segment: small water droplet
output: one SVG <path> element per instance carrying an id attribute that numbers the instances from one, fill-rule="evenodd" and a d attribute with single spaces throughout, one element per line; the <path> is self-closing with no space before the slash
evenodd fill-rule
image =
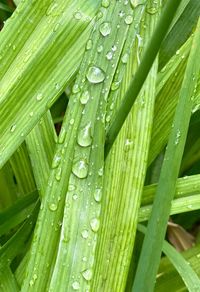
<path id="1" fill-rule="evenodd" d="M 87 261 L 87 257 L 84 256 L 82 259 L 83 262 L 86 262 Z"/>
<path id="2" fill-rule="evenodd" d="M 99 30 L 100 28 L 100 32 L 104 37 L 109 35 L 111 32 L 111 24 L 109 22 L 105 22 L 101 24 Z"/>
<path id="3" fill-rule="evenodd" d="M 106 55 L 106 58 L 109 60 L 111 60 L 113 56 L 113 54 L 110 50 Z"/>
<path id="4" fill-rule="evenodd" d="M 72 169 L 72 171 L 75 176 L 77 176 L 77 177 L 82 179 L 87 177 L 88 173 L 88 163 L 83 159 L 77 161 L 73 164 Z"/>
<path id="5" fill-rule="evenodd" d="M 96 188 L 94 192 L 94 198 L 96 202 L 100 202 L 102 197 L 102 189 L 100 188 Z"/>
<path id="6" fill-rule="evenodd" d="M 103 46 L 101 45 L 97 47 L 97 52 L 100 53 L 103 51 Z"/>
<path id="7" fill-rule="evenodd" d="M 49 209 L 54 212 L 55 211 L 56 211 L 58 207 L 57 204 L 53 203 L 50 203 L 49 205 Z"/>
<path id="8" fill-rule="evenodd" d="M 73 197 L 74 202 L 75 201 L 78 199 L 78 195 L 77 194 L 73 194 L 72 199 Z"/>
<path id="9" fill-rule="evenodd" d="M 175 142 L 175 145 L 178 145 L 179 143 L 180 137 L 181 135 L 180 130 L 177 130 Z"/>
<path id="10" fill-rule="evenodd" d="M 120 84 L 120 82 L 118 81 L 114 81 L 111 85 L 111 90 L 114 91 L 118 89 Z"/>
<path id="11" fill-rule="evenodd" d="M 78 281 L 74 281 L 72 284 L 72 288 L 75 290 L 79 290 L 80 288 L 80 283 Z"/>
<path id="12" fill-rule="evenodd" d="M 84 91 L 80 98 L 80 100 L 81 104 L 85 105 L 85 103 L 86 105 L 90 97 L 89 91 Z"/>
<path id="13" fill-rule="evenodd" d="M 74 123 L 74 119 L 70 119 L 69 123 L 71 124 L 69 125 L 73 125 Z"/>
<path id="14" fill-rule="evenodd" d="M 60 181 L 61 179 L 62 169 L 63 168 L 59 167 L 56 173 L 56 176 L 55 177 L 57 181 Z"/>
<path id="15" fill-rule="evenodd" d="M 92 218 L 90 222 L 90 224 L 92 231 L 97 232 L 99 230 L 100 224 L 100 223 L 99 219 L 95 218 Z"/>
<path id="16" fill-rule="evenodd" d="M 43 96 L 43 94 L 42 93 L 38 93 L 36 97 L 37 100 L 40 101 L 42 100 Z"/>
<path id="17" fill-rule="evenodd" d="M 101 68 L 94 66 L 90 66 L 87 73 L 86 78 L 87 76 L 88 81 L 94 84 L 97 84 L 103 82 L 105 78 L 105 73 Z"/>
<path id="18" fill-rule="evenodd" d="M 90 121 L 87 125 L 80 129 L 80 131 L 78 133 L 77 141 L 79 145 L 83 147 L 87 147 L 91 145 L 92 141 L 91 130 L 91 123 Z"/>
<path id="19" fill-rule="evenodd" d="M 120 12 L 119 10 L 119 14 L 118 14 L 120 18 L 124 17 L 125 14 L 124 11 L 121 10 Z"/>
<path id="20" fill-rule="evenodd" d="M 89 39 L 86 44 L 86 50 L 90 50 L 92 47 L 92 41 L 93 40 Z"/>
<path id="21" fill-rule="evenodd" d="M 133 18 L 132 15 L 127 15 L 125 18 L 125 22 L 128 26 L 129 25 L 133 22 Z"/>
<path id="22" fill-rule="evenodd" d="M 76 11 L 74 14 L 74 18 L 77 20 L 80 20 L 82 17 L 82 15 L 80 11 Z"/>
<path id="23" fill-rule="evenodd" d="M 90 281 L 92 278 L 92 274 L 93 274 L 91 269 L 88 269 L 84 271 L 83 270 L 82 274 L 85 280 Z"/>
<path id="24" fill-rule="evenodd" d="M 16 128 L 16 124 L 13 124 L 10 129 L 10 132 L 14 133 L 12 132 L 14 132 Z"/>
<path id="25" fill-rule="evenodd" d="M 52 168 L 57 168 L 59 165 L 61 161 L 61 156 L 57 154 L 55 154 L 52 162 Z"/>
<path id="26" fill-rule="evenodd" d="M 102 7 L 107 8 L 109 7 L 110 3 L 110 1 L 108 0 L 102 0 L 102 4 L 101 2 Z"/>
<path id="27" fill-rule="evenodd" d="M 122 63 L 126 64 L 128 61 L 129 56 L 126 52 L 122 57 Z"/>
<path id="28" fill-rule="evenodd" d="M 73 89 L 72 87 L 72 92 L 75 94 L 79 92 L 80 90 L 79 85 L 78 84 L 74 84 Z"/>
<path id="29" fill-rule="evenodd" d="M 101 167 L 98 172 L 99 176 L 102 176 L 103 174 L 103 167 Z"/>
<path id="30" fill-rule="evenodd" d="M 34 115 L 33 111 L 28 114 L 30 115 L 28 116 L 33 117 L 33 113 Z"/>
<path id="31" fill-rule="evenodd" d="M 88 230 L 84 229 L 81 233 L 81 236 L 85 239 L 87 239 L 89 235 L 89 234 Z"/>
<path id="32" fill-rule="evenodd" d="M 112 48 L 112 50 L 114 53 L 117 49 L 116 45 L 113 45 Z"/>
<path id="33" fill-rule="evenodd" d="M 74 191 L 76 189 L 75 185 L 71 184 L 69 184 L 68 189 L 70 191 Z"/>

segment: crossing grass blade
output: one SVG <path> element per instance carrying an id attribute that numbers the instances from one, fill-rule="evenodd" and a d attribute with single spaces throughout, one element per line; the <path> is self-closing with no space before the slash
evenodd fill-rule
<path id="1" fill-rule="evenodd" d="M 162 168 L 151 215 L 150 219 L 148 223 L 147 232 L 144 241 L 133 287 L 133 291 L 153 291 L 157 271 L 159 264 L 163 241 L 164 239 L 167 223 L 170 211 L 171 202 L 173 198 L 182 156 L 188 128 L 191 114 L 194 93 L 197 85 L 197 78 L 200 72 L 200 64 L 197 64 L 196 59 L 196 55 L 200 54 L 200 21 L 198 21 L 190 55 L 188 61 L 180 93 L 180 97 L 175 114 L 173 127 L 169 139 Z M 184 117 L 182 114 L 184 111 Z"/>

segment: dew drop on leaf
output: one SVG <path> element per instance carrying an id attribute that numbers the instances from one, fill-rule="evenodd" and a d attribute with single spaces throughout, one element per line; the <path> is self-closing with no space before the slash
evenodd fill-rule
<path id="1" fill-rule="evenodd" d="M 102 7 L 107 8 L 108 8 L 110 4 L 110 0 L 102 0 L 102 4 L 101 2 Z"/>
<path id="2" fill-rule="evenodd" d="M 105 37 L 106 36 L 108 36 L 111 32 L 111 24 L 109 22 L 105 22 L 101 24 L 99 29 L 101 34 Z"/>
<path id="3" fill-rule="evenodd" d="M 90 269 L 88 269 L 84 271 L 83 270 L 82 274 L 85 280 L 90 281 L 92 278 L 92 270 Z"/>
<path id="4" fill-rule="evenodd" d="M 73 291 L 74 290 L 79 290 L 80 288 L 80 283 L 78 281 L 74 281 L 72 284 Z"/>
<path id="5" fill-rule="evenodd" d="M 77 141 L 80 146 L 85 147 L 90 146 L 92 142 L 91 129 L 91 123 L 88 123 L 87 125 L 80 129 L 80 131 L 78 133 Z"/>
<path id="6" fill-rule="evenodd" d="M 88 101 L 90 97 L 89 91 L 84 91 L 80 98 L 80 100 L 81 104 L 85 105 Z"/>
<path id="7" fill-rule="evenodd" d="M 132 15 L 127 15 L 125 18 L 125 22 L 128 26 L 129 25 L 133 22 L 133 18 Z"/>
<path id="8" fill-rule="evenodd" d="M 73 164 L 72 169 L 72 171 L 75 176 L 77 176 L 77 177 L 82 179 L 87 177 L 88 173 L 88 166 L 87 162 L 83 159 L 77 161 Z"/>
<path id="9" fill-rule="evenodd" d="M 105 73 L 101 68 L 94 66 L 90 66 L 89 68 L 86 76 L 89 82 L 95 84 L 97 84 L 103 82 L 105 78 Z"/>
<path id="10" fill-rule="evenodd" d="M 89 235 L 89 234 L 88 230 L 84 229 L 81 233 L 81 236 L 85 239 L 87 239 Z"/>
<path id="11" fill-rule="evenodd" d="M 100 226 L 100 222 L 99 219 L 95 218 L 92 218 L 90 222 L 90 225 L 93 232 L 97 232 L 98 231 Z"/>

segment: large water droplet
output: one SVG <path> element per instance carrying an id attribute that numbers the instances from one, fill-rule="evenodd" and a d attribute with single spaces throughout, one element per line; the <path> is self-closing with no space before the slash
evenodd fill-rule
<path id="1" fill-rule="evenodd" d="M 83 105 L 87 104 L 88 101 L 90 97 L 89 91 L 84 91 L 80 98 L 80 100 L 81 104 L 85 104 Z"/>
<path id="2" fill-rule="evenodd" d="M 101 68 L 94 66 L 90 66 L 87 73 L 86 78 L 87 76 L 88 81 L 94 84 L 100 83 L 104 81 L 105 77 L 105 73 Z"/>
<path id="3" fill-rule="evenodd" d="M 105 22 L 101 24 L 99 30 L 100 28 L 100 32 L 104 37 L 109 35 L 111 31 L 111 24 L 109 22 Z"/>
<path id="4" fill-rule="evenodd" d="M 88 174 L 88 166 L 87 162 L 83 159 L 82 159 L 78 161 L 77 161 L 73 164 L 72 169 L 73 174 L 79 178 L 86 178 Z"/>
<path id="5" fill-rule="evenodd" d="M 99 230 L 100 224 L 100 223 L 99 219 L 95 218 L 92 218 L 90 222 L 90 224 L 92 231 L 97 232 Z"/>
<path id="6" fill-rule="evenodd" d="M 81 129 L 80 130 L 78 133 L 77 141 L 80 146 L 85 147 L 90 146 L 92 142 L 91 129 L 91 122 L 89 123 Z"/>
<path id="7" fill-rule="evenodd" d="M 82 274 L 85 280 L 90 281 L 92 278 L 92 270 L 90 269 L 88 269 L 84 271 L 83 270 Z"/>
<path id="8" fill-rule="evenodd" d="M 79 290 L 80 288 L 80 283 L 78 281 L 74 281 L 72 284 L 72 288 L 75 290 Z"/>

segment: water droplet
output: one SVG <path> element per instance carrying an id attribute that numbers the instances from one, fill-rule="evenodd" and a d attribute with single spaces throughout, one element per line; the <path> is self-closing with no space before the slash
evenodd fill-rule
<path id="1" fill-rule="evenodd" d="M 90 146 L 92 142 L 91 129 L 91 123 L 90 121 L 87 125 L 80 129 L 80 131 L 78 133 L 77 141 L 80 146 L 85 147 Z"/>
<path id="2" fill-rule="evenodd" d="M 98 231 L 100 226 L 100 222 L 99 219 L 95 218 L 93 218 L 92 220 L 91 218 L 90 224 L 92 231 L 97 232 Z"/>
<path id="3" fill-rule="evenodd" d="M 58 23 L 54 26 L 53 31 L 54 32 L 56 32 L 58 29 L 60 25 L 60 23 Z"/>
<path id="4" fill-rule="evenodd" d="M 98 172 L 99 176 L 102 176 L 103 174 L 103 167 L 101 167 Z"/>
<path id="5" fill-rule="evenodd" d="M 49 205 L 49 209 L 52 211 L 56 211 L 58 207 L 57 204 L 53 203 L 50 203 Z"/>
<path id="6" fill-rule="evenodd" d="M 73 125 L 74 123 L 74 119 L 70 119 L 69 123 L 71 124 L 69 125 Z"/>
<path id="7" fill-rule="evenodd" d="M 106 55 L 106 58 L 109 60 L 111 60 L 113 56 L 113 54 L 110 50 Z"/>
<path id="8" fill-rule="evenodd" d="M 73 174 L 79 178 L 86 178 L 88 174 L 88 166 L 87 162 L 83 159 L 82 159 L 78 161 L 77 161 L 73 164 L 72 169 Z"/>
<path id="9" fill-rule="evenodd" d="M 120 18 L 124 17 L 125 14 L 124 11 L 119 11 L 119 14 L 118 14 Z"/>
<path id="10" fill-rule="evenodd" d="M 81 232 L 81 236 L 85 239 L 87 239 L 89 235 L 88 229 L 87 231 L 86 229 Z"/>
<path id="11" fill-rule="evenodd" d="M 92 270 L 90 269 L 88 269 L 84 271 L 83 270 L 82 274 L 85 280 L 90 281 L 92 278 Z"/>
<path id="12" fill-rule="evenodd" d="M 96 202 L 100 202 L 102 197 L 102 189 L 100 188 L 96 188 L 94 192 L 94 198 Z"/>
<path id="13" fill-rule="evenodd" d="M 78 195 L 77 194 L 73 194 L 72 199 L 73 197 L 74 202 L 75 201 L 78 199 Z"/>
<path id="14" fill-rule="evenodd" d="M 111 85 L 111 90 L 114 91 L 118 89 L 120 84 L 120 82 L 118 81 L 114 81 Z"/>
<path id="15" fill-rule="evenodd" d="M 107 8 L 109 7 L 110 3 L 110 1 L 108 0 L 102 0 L 102 4 L 101 2 L 102 7 Z"/>
<path id="16" fill-rule="evenodd" d="M 133 18 L 132 15 L 127 15 L 125 19 L 125 23 L 128 25 L 129 25 L 133 22 Z"/>
<path id="17" fill-rule="evenodd" d="M 131 4 L 133 8 L 137 8 L 136 7 L 145 3 L 145 0 L 131 0 Z"/>
<path id="18" fill-rule="evenodd" d="M 61 160 L 61 156 L 57 154 L 55 154 L 55 155 L 52 162 L 52 168 L 57 168 L 59 165 Z"/>
<path id="19" fill-rule="evenodd" d="M 77 281 L 76 281 L 72 283 L 72 288 L 75 290 L 79 290 L 80 288 L 80 283 Z"/>
<path id="20" fill-rule="evenodd" d="M 86 105 L 90 97 L 89 91 L 85 91 L 85 93 L 84 91 L 80 98 L 80 100 L 81 104 L 85 105 L 85 103 Z"/>
<path id="21" fill-rule="evenodd" d="M 60 181 L 61 179 L 62 169 L 63 168 L 59 167 L 56 173 L 56 176 L 55 177 L 57 181 Z"/>
<path id="22" fill-rule="evenodd" d="M 104 81 L 105 77 L 105 73 L 101 68 L 94 66 L 90 66 L 92 67 L 89 67 L 86 77 L 87 77 L 88 81 L 94 84 L 100 83 Z"/>
<path id="23" fill-rule="evenodd" d="M 117 48 L 114 44 L 112 47 L 112 51 L 114 52 L 118 49 Z"/>
<path id="24" fill-rule="evenodd" d="M 69 184 L 68 189 L 70 191 L 74 191 L 76 189 L 75 185 L 71 184 Z"/>
<path id="25" fill-rule="evenodd" d="M 28 116 L 33 117 L 33 113 L 34 115 L 33 111 L 28 114 L 30 115 Z"/>
<path id="26" fill-rule="evenodd" d="M 97 47 L 97 52 L 100 53 L 103 51 L 103 46 L 101 45 Z"/>
<path id="27" fill-rule="evenodd" d="M 73 89 L 72 87 L 72 92 L 75 94 L 79 92 L 80 90 L 79 85 L 78 84 L 74 84 Z"/>
<path id="28" fill-rule="evenodd" d="M 100 27 L 100 32 L 104 37 L 109 35 L 111 31 L 111 26 L 109 22 L 105 22 L 101 24 Z"/>
<path id="29" fill-rule="evenodd" d="M 92 41 L 93 40 L 89 39 L 86 44 L 86 50 L 90 50 L 92 47 Z"/>
<path id="30" fill-rule="evenodd" d="M 16 128 L 16 124 L 13 124 L 10 129 L 10 132 L 14 133 L 12 132 L 14 132 Z"/>
<path id="31" fill-rule="evenodd" d="M 40 101 L 42 100 L 43 96 L 43 94 L 42 93 L 38 93 L 36 97 L 37 100 Z"/>
<path id="32" fill-rule="evenodd" d="M 180 138 L 181 135 L 180 130 L 177 130 L 175 142 L 175 145 L 178 145 Z"/>
<path id="33" fill-rule="evenodd" d="M 128 61 L 129 56 L 126 52 L 122 57 L 122 63 L 126 64 Z"/>
<path id="34" fill-rule="evenodd" d="M 176 55 L 179 55 L 180 54 L 180 50 L 177 50 L 176 53 Z"/>
<path id="35" fill-rule="evenodd" d="M 76 11 L 74 14 L 74 18 L 77 20 L 80 20 L 82 17 L 82 15 L 80 11 Z"/>
<path id="36" fill-rule="evenodd" d="M 86 262 L 87 261 L 87 257 L 84 256 L 82 259 L 83 262 Z"/>

